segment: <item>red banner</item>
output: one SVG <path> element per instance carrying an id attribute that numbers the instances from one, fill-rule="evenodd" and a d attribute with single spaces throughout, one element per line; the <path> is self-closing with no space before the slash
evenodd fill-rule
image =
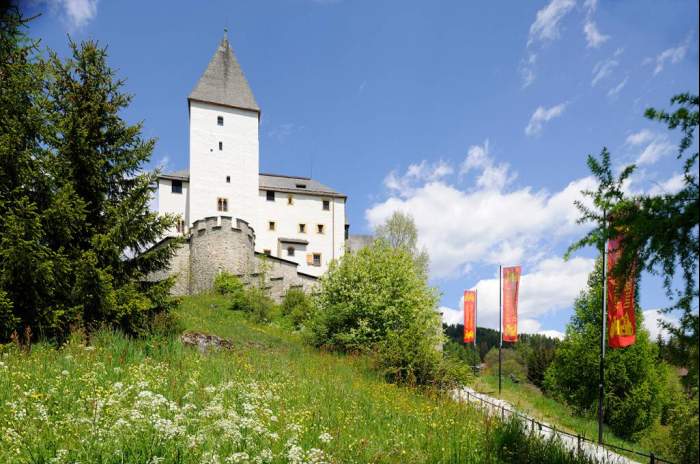
<path id="1" fill-rule="evenodd" d="M 474 343 L 476 336 L 476 313 L 477 295 L 475 290 L 471 291 L 464 291 L 463 303 L 464 309 L 464 343 Z"/>
<path id="2" fill-rule="evenodd" d="M 517 309 L 518 301 L 519 281 L 522 267 L 518 266 L 503 268 L 503 302 L 503 331 L 502 340 L 508 342 L 517 342 L 518 337 L 517 326 Z"/>
<path id="3" fill-rule="evenodd" d="M 622 289 L 612 275 L 612 271 L 620 258 L 622 252 L 621 248 L 622 236 L 608 241 L 607 306 L 608 343 L 610 348 L 623 348 L 635 343 L 636 333 L 635 308 L 635 279 L 632 278 L 625 282 Z"/>

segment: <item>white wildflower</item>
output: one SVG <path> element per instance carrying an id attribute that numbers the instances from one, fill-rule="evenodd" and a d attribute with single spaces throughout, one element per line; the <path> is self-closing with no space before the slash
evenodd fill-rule
<path id="1" fill-rule="evenodd" d="M 328 432 L 323 432 L 325 433 L 320 434 L 319 439 L 322 443 L 327 444 L 331 442 L 333 438 Z"/>

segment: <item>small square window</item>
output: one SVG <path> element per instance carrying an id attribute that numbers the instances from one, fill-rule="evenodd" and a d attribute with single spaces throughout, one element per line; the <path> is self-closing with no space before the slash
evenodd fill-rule
<path id="1" fill-rule="evenodd" d="M 227 199 L 225 198 L 221 198 L 221 197 L 217 199 L 217 210 L 220 212 L 224 212 L 228 211 L 228 206 Z"/>
<path id="2" fill-rule="evenodd" d="M 268 226 L 270 231 L 274 231 L 276 227 L 276 225 L 275 221 L 269 221 Z"/>
<path id="3" fill-rule="evenodd" d="M 287 248 L 287 256 L 294 256 L 295 252 L 295 248 L 292 246 L 291 246 Z"/>
<path id="4" fill-rule="evenodd" d="M 266 190 L 266 197 L 267 201 L 275 201 L 275 192 L 273 191 L 268 190 L 267 192 Z"/>
<path id="5" fill-rule="evenodd" d="M 217 125 L 222 126 L 224 125 L 224 117 L 222 116 L 218 116 L 217 119 Z"/>
<path id="6" fill-rule="evenodd" d="M 330 201 L 328 200 L 323 200 L 323 204 L 322 209 L 328 211 L 330 208 Z"/>
<path id="7" fill-rule="evenodd" d="M 318 224 L 317 227 L 317 233 L 319 234 L 323 234 L 324 232 L 324 225 L 322 224 Z"/>
<path id="8" fill-rule="evenodd" d="M 313 265 L 316 266 L 321 266 L 321 254 L 319 253 L 314 253 L 313 256 Z"/>
<path id="9" fill-rule="evenodd" d="M 299 224 L 299 233 L 306 233 L 306 231 L 305 224 Z"/>
<path id="10" fill-rule="evenodd" d="M 270 256 L 271 256 L 271 250 L 269 249 L 264 249 L 263 252 L 265 255 Z"/>
<path id="11" fill-rule="evenodd" d="M 226 176 L 226 183 L 230 183 L 230 176 Z"/>
<path id="12" fill-rule="evenodd" d="M 219 141 L 218 144 L 219 151 L 222 151 L 223 149 L 223 142 L 221 141 Z"/>
<path id="13" fill-rule="evenodd" d="M 292 195 L 288 195 L 287 202 L 288 205 L 293 205 L 293 197 Z"/>
<path id="14" fill-rule="evenodd" d="M 172 180 L 171 183 L 171 192 L 174 193 L 181 194 L 182 192 L 182 181 L 180 180 Z"/>

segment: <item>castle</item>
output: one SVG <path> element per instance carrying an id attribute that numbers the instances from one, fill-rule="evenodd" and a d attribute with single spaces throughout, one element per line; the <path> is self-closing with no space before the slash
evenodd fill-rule
<path id="1" fill-rule="evenodd" d="M 327 270 L 329 263 L 344 254 L 348 228 L 345 218 L 346 196 L 311 178 L 259 173 L 259 128 L 261 111 L 225 34 L 213 57 L 188 98 L 189 116 L 189 169 L 160 175 L 157 188 L 158 212 L 177 214 L 182 218 L 168 236 L 184 235 L 186 241 L 171 263 L 170 269 L 153 277 L 176 276 L 175 294 L 197 293 L 209 289 L 217 272 L 227 271 L 248 279 L 263 274 L 275 297 L 291 286 L 306 287 Z"/>

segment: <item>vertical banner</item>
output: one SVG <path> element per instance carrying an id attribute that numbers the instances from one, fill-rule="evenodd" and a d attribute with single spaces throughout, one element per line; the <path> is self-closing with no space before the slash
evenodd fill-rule
<path id="1" fill-rule="evenodd" d="M 618 283 L 612 275 L 612 271 L 619 260 L 622 253 L 621 247 L 622 237 L 619 236 L 608 241 L 607 292 L 607 313 L 608 343 L 610 348 L 623 348 L 635 343 L 636 333 L 635 308 L 634 302 L 635 298 L 635 279 L 631 278 L 622 284 Z"/>
<path id="2" fill-rule="evenodd" d="M 521 266 L 514 266 L 512 267 L 504 267 L 502 272 L 503 284 L 502 292 L 503 302 L 503 331 L 502 340 L 508 342 L 517 342 L 518 337 L 517 326 L 517 309 L 518 301 L 519 281 L 521 273 Z"/>
<path id="3" fill-rule="evenodd" d="M 464 343 L 474 343 L 476 336 L 476 290 L 470 291 L 464 291 L 463 303 L 464 311 Z"/>

